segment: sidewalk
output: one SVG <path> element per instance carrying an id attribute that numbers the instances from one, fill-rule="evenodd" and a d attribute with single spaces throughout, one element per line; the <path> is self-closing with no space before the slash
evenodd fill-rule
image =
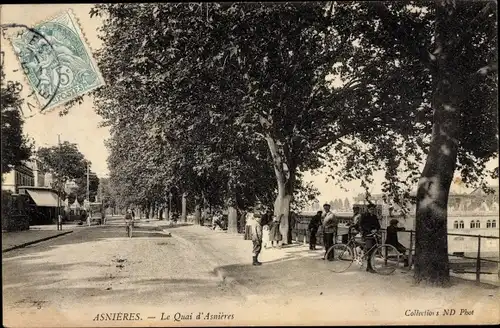
<path id="1" fill-rule="evenodd" d="M 413 281 L 413 272 L 401 267 L 388 276 L 369 273 L 354 263 L 348 271 L 341 273 L 332 272 L 328 261 L 322 260 L 323 250 L 310 251 L 307 245 L 297 243 L 278 249 L 263 249 L 259 258 L 261 266 L 252 266 L 252 241 L 243 239 L 242 235 L 210 230 L 206 227 L 190 226 L 171 230 L 173 237 L 191 247 L 198 253 L 197 260 L 211 262 L 215 272 L 218 276 L 238 289 L 247 300 L 265 308 L 282 304 L 288 307 L 295 304 L 298 310 L 292 314 L 300 316 L 315 310 L 318 314 L 335 313 L 335 321 L 354 324 L 356 320 L 360 320 L 359 324 L 366 325 L 368 316 L 380 324 L 391 324 L 426 323 L 425 320 L 436 320 L 436 324 L 448 318 L 450 323 L 460 321 L 477 320 L 482 316 L 488 316 L 488 322 L 496 322 L 499 316 L 498 305 L 500 298 L 499 288 L 486 284 L 476 285 L 472 282 L 452 277 L 452 286 L 448 288 L 436 288 L 425 285 L 415 285 Z M 468 309 L 475 312 L 476 317 L 450 317 L 431 319 L 424 317 L 409 317 L 407 312 L 421 308 L 435 311 L 445 309 Z"/>
<path id="2" fill-rule="evenodd" d="M 23 247 L 40 242 L 54 238 L 73 232 L 74 227 L 64 226 L 62 231 L 57 231 L 55 225 L 48 226 L 38 226 L 30 227 L 30 230 L 19 231 L 15 232 L 2 232 L 2 252 L 5 252 Z"/>
<path id="3" fill-rule="evenodd" d="M 243 234 L 234 234 L 219 230 L 212 230 L 208 227 L 196 225 L 192 225 L 189 230 L 181 229 L 189 234 L 190 229 L 196 236 L 196 240 L 201 239 L 203 247 L 211 249 L 219 261 L 225 264 L 234 264 L 235 259 L 240 263 L 252 264 L 252 240 L 244 240 Z M 324 252 L 322 248 L 319 248 L 315 251 L 309 251 L 309 245 L 297 242 L 290 245 L 286 245 L 281 248 L 263 248 L 259 257 L 259 261 L 263 263 L 304 258 L 315 259 L 321 259 Z"/>
<path id="4" fill-rule="evenodd" d="M 177 223 L 173 223 L 173 222 L 168 220 L 150 219 L 136 219 L 133 224 L 137 226 L 138 227 L 142 227 L 146 228 L 148 227 L 155 228 L 163 230 L 167 230 L 173 228 L 178 228 L 182 227 L 193 226 L 193 223 L 187 222 L 182 222 L 178 221 Z M 120 225 L 123 222 L 119 222 Z"/>

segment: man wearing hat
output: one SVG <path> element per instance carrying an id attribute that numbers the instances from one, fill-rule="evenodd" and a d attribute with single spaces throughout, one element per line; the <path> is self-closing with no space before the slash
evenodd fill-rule
<path id="1" fill-rule="evenodd" d="M 368 206 L 368 212 L 363 213 L 361 217 L 360 227 L 365 245 L 365 251 L 369 252 L 367 255 L 367 267 L 366 271 L 373 273 L 375 272 L 372 267 L 370 262 L 370 258 L 371 254 L 374 250 L 372 249 L 375 244 L 375 238 L 373 234 L 378 232 L 381 228 L 380 223 L 376 214 L 375 213 L 376 205 L 371 202 Z"/>
<path id="2" fill-rule="evenodd" d="M 322 216 L 323 216 L 322 220 L 323 230 L 323 238 L 325 250 L 325 255 L 324 260 L 326 258 L 326 254 L 331 246 L 333 246 L 335 237 L 337 232 L 338 221 L 334 213 L 330 211 L 330 204 L 324 204 L 323 207 L 324 211 Z"/>
<path id="3" fill-rule="evenodd" d="M 359 231 L 360 229 L 360 220 L 361 216 L 360 212 L 360 208 L 358 205 L 354 205 L 352 209 L 353 209 L 353 212 L 352 221 L 349 226 L 349 233 L 345 235 L 342 236 L 342 243 L 347 244 L 350 237 L 351 232 L 355 230 L 355 231 Z"/>

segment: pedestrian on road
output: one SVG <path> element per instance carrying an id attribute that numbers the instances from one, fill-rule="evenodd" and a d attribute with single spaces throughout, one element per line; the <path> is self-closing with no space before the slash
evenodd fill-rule
<path id="1" fill-rule="evenodd" d="M 254 223 L 254 215 L 252 212 L 248 212 L 246 215 L 245 220 L 245 229 L 244 240 L 251 240 L 252 238 L 252 227 Z"/>
<path id="2" fill-rule="evenodd" d="M 322 223 L 323 227 L 323 238 L 325 250 L 325 255 L 323 259 L 327 258 L 326 257 L 326 253 L 328 252 L 329 248 L 333 246 L 337 230 L 338 220 L 334 213 L 330 211 L 331 206 L 328 204 L 323 204 L 323 210 L 324 210 Z"/>
<path id="3" fill-rule="evenodd" d="M 317 239 L 317 234 L 320 224 L 321 226 L 321 221 L 322 211 L 318 211 L 316 215 L 314 216 L 313 217 L 309 223 L 308 228 L 308 230 L 310 234 L 309 244 L 309 248 L 310 250 L 314 250 L 316 249 Z"/>
<path id="4" fill-rule="evenodd" d="M 270 247 L 270 229 L 269 224 L 267 224 L 262 226 L 263 232 L 263 238 L 262 243 L 264 248 L 266 249 Z"/>
<path id="5" fill-rule="evenodd" d="M 279 227 L 280 229 L 280 223 L 283 218 L 284 218 L 284 214 L 281 214 L 277 217 L 275 216 L 270 226 L 270 239 L 271 245 L 274 249 L 275 246 L 279 248 L 282 240 L 282 236 Z"/>
<path id="6" fill-rule="evenodd" d="M 261 251 L 262 243 L 263 232 L 261 222 L 261 217 L 262 216 L 258 215 L 254 217 L 254 223 L 252 227 L 252 231 L 253 253 L 253 260 L 252 264 L 255 265 L 261 265 L 262 263 L 258 261 L 258 255 L 259 255 Z"/>
<path id="7" fill-rule="evenodd" d="M 387 234 L 385 243 L 393 246 L 403 255 L 404 261 L 404 267 L 408 267 L 409 264 L 408 259 L 406 256 L 406 252 L 407 250 L 405 246 L 398 242 L 398 231 L 405 231 L 405 227 L 398 227 L 399 220 L 395 219 L 390 220 L 390 225 L 391 226 L 387 227 Z"/>
<path id="8" fill-rule="evenodd" d="M 366 271 L 373 273 L 375 273 L 371 265 L 370 258 L 371 254 L 374 250 L 373 247 L 376 243 L 374 235 L 380 230 L 381 226 L 377 216 L 375 213 L 376 205 L 372 203 L 368 205 L 368 212 L 363 213 L 361 217 L 360 227 L 365 245 L 365 252 L 367 252 L 367 267 Z"/>

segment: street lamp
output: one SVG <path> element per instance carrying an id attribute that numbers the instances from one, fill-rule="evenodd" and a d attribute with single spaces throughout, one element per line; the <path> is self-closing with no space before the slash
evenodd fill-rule
<path id="1" fill-rule="evenodd" d="M 62 183 L 59 177 L 57 184 L 58 184 L 58 192 L 57 215 L 57 230 L 62 230 L 62 226 L 61 205 L 61 197 Z M 59 173 L 58 176 L 60 175 L 61 167 L 61 161 L 62 151 L 60 138 L 60 134 L 58 134 L 58 148 L 59 152 L 58 157 L 58 169 Z"/>

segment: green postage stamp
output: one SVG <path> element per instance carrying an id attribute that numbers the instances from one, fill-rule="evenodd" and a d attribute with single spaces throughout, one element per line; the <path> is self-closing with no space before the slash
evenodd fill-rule
<path id="1" fill-rule="evenodd" d="M 46 110 L 54 108 L 104 85 L 103 79 L 77 21 L 71 11 L 67 11 L 38 24 L 31 29 L 26 29 L 12 37 L 12 45 L 30 85 L 42 109 Z"/>

